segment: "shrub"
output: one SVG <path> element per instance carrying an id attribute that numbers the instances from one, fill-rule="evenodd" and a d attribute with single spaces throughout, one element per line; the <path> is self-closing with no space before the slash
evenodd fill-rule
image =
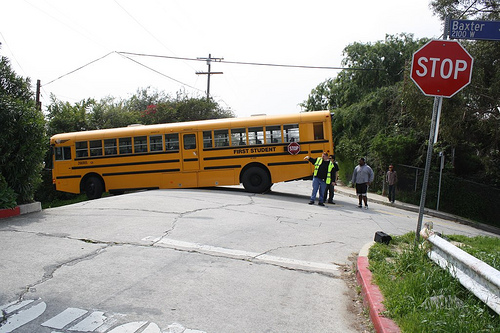
<path id="1" fill-rule="evenodd" d="M 0 171 L 9 187 L 17 193 L 17 203 L 24 203 L 32 202 L 35 190 L 41 181 L 40 172 L 43 166 L 43 160 L 45 152 L 48 146 L 45 134 L 45 122 L 42 112 L 38 110 L 33 99 L 33 94 L 30 89 L 30 80 L 17 76 L 12 70 L 6 57 L 0 57 L 0 123 L 2 127 L 0 134 Z"/>
<path id="2" fill-rule="evenodd" d="M 13 208 L 16 206 L 16 199 L 17 195 L 7 184 L 4 177 L 0 174 L 0 209 Z"/>

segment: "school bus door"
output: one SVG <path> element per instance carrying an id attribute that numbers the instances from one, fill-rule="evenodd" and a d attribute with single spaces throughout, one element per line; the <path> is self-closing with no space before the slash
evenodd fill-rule
<path id="1" fill-rule="evenodd" d="M 73 167 L 75 162 L 72 159 L 71 150 L 71 146 L 57 147 L 53 146 L 52 149 L 53 158 L 52 163 L 53 175 L 57 173 L 57 178 L 53 178 L 53 182 L 56 186 L 56 189 L 60 191 L 64 191 L 72 193 L 79 193 L 79 186 L 78 186 L 81 176 L 77 174 L 73 171 Z M 79 164 L 84 162 L 78 162 Z M 76 183 L 75 180 L 79 180 Z"/>
<path id="2" fill-rule="evenodd" d="M 187 172 L 192 171 L 198 171 L 200 167 L 199 156 L 199 151 L 197 146 L 196 133 L 187 133 L 182 135 L 182 150 L 181 148 L 182 154 L 182 170 Z"/>

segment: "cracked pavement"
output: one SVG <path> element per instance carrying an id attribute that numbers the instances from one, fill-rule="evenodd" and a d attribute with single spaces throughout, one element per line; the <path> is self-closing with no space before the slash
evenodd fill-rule
<path id="1" fill-rule="evenodd" d="M 352 255 L 373 239 L 374 233 L 379 230 L 392 234 L 403 234 L 415 229 L 417 214 L 371 203 L 368 211 L 358 209 L 355 199 L 338 193 L 334 199 L 337 204 L 324 207 L 307 204 L 310 193 L 310 181 L 275 184 L 272 192 L 264 194 L 248 194 L 238 187 L 147 191 L 105 198 L 52 209 L 0 221 L 0 306 L 17 301 L 41 300 L 48 305 L 41 316 L 18 328 L 15 332 L 53 332 L 52 328 L 40 326 L 43 322 L 70 308 L 97 310 L 113 315 L 116 325 L 134 321 L 154 323 L 166 333 L 168 327 L 186 327 L 205 332 L 359 332 L 359 317 L 349 309 L 353 301 L 352 291 L 341 277 L 342 267 L 352 265 Z M 485 234 L 469 227 L 443 220 L 425 217 L 434 222 L 435 229 L 444 233 Z"/>

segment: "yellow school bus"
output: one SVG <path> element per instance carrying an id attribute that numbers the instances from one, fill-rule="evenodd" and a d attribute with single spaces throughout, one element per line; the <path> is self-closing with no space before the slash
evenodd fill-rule
<path id="1" fill-rule="evenodd" d="M 324 151 L 333 152 L 331 115 L 327 110 L 286 115 L 258 116 L 197 121 L 152 125 L 136 125 L 120 128 L 57 134 L 50 138 L 53 154 L 53 182 L 57 190 L 72 193 L 86 193 L 89 199 L 99 198 L 105 192 L 115 193 L 143 189 L 191 188 L 244 184 L 245 191 L 260 193 L 269 190 L 273 183 L 307 178 L 312 175 L 313 165 L 303 158 L 307 155 L 319 155 Z"/>

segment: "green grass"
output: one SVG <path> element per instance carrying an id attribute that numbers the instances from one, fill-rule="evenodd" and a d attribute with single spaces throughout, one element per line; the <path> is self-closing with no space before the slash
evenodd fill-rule
<path id="1" fill-rule="evenodd" d="M 81 195 L 76 195 L 69 197 L 71 198 L 59 199 L 53 199 L 52 201 L 48 202 L 42 202 L 42 209 L 59 207 L 62 206 L 76 203 L 81 202 L 88 200 L 85 194 L 79 194 Z"/>
<path id="2" fill-rule="evenodd" d="M 72 204 L 89 200 L 85 194 L 81 194 L 77 195 L 76 194 L 74 195 L 67 195 L 67 198 L 61 199 L 53 199 L 52 201 L 48 202 L 42 202 L 42 209 L 53 208 Z M 108 192 L 105 193 L 104 192 L 102 197 L 110 196 Z"/>
<path id="3" fill-rule="evenodd" d="M 486 305 L 466 289 L 446 271 L 441 268 L 428 258 L 426 246 L 420 247 L 414 247 L 415 234 L 411 232 L 402 236 L 394 236 L 389 246 L 378 243 L 371 248 L 369 254 L 370 269 L 373 273 L 374 281 L 380 288 L 384 297 L 387 311 L 386 315 L 394 320 L 399 326 L 403 332 L 500 332 L 500 317 Z M 500 238 L 478 237 L 471 238 L 454 235 L 448 237 L 450 241 L 458 241 L 462 249 L 498 269 L 500 264 Z M 431 297 L 439 300 L 431 303 Z"/>

